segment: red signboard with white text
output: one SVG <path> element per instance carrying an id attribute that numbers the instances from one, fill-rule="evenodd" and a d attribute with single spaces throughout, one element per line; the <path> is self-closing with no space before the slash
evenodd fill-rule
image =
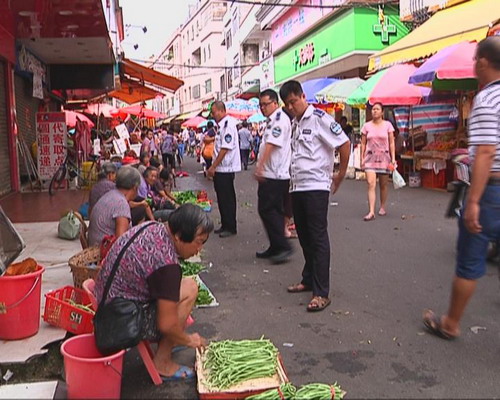
<path id="1" fill-rule="evenodd" d="M 37 113 L 37 145 L 38 149 L 37 160 L 39 173 L 42 180 L 46 180 L 51 179 L 59 167 L 63 162 L 66 156 L 67 150 L 66 144 L 67 128 L 66 124 L 65 113 Z"/>

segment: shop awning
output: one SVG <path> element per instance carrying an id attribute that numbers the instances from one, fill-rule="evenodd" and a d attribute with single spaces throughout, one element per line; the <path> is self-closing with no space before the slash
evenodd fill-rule
<path id="1" fill-rule="evenodd" d="M 169 91 L 174 92 L 185 83 L 184 82 L 174 77 L 136 63 L 124 58 L 121 62 L 124 74 L 132 78 L 138 79 L 142 84 L 147 83 L 157 85 Z"/>
<path id="2" fill-rule="evenodd" d="M 500 9 L 498 0 L 472 0 L 439 11 L 423 24 L 391 46 L 369 57 L 369 71 L 376 71 L 397 64 L 423 59 L 450 45 L 464 41 L 478 41 L 486 37 L 490 26 L 500 19 Z"/>
<path id="3" fill-rule="evenodd" d="M 192 112 L 190 112 L 181 114 L 176 117 L 175 116 L 175 120 L 187 120 L 196 117 L 200 112 L 200 110 Z"/>
<path id="4" fill-rule="evenodd" d="M 131 104 L 142 102 L 148 100 L 153 99 L 160 93 L 150 88 L 133 81 L 123 79 L 121 82 L 121 89 L 110 92 L 108 96 L 118 99 L 126 103 Z"/>
<path id="5" fill-rule="evenodd" d="M 236 94 L 236 98 L 239 98 L 247 100 L 251 98 L 258 97 L 260 92 L 260 82 L 250 86 L 241 93 L 237 95 Z"/>

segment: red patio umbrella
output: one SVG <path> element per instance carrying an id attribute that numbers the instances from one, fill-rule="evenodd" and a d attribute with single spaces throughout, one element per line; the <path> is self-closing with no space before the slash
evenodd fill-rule
<path id="1" fill-rule="evenodd" d="M 84 122 L 88 124 L 90 128 L 94 128 L 94 123 L 86 116 L 83 114 L 73 111 L 68 110 L 64 110 L 66 118 L 66 123 L 68 127 L 75 127 L 78 120 Z"/>
<path id="2" fill-rule="evenodd" d="M 163 114 L 159 113 L 152 110 L 144 107 L 140 105 L 135 105 L 133 106 L 125 107 L 118 110 L 116 111 L 119 112 L 126 113 L 132 115 L 147 118 L 165 118 L 167 117 Z M 113 115 L 117 114 L 112 112 L 111 114 Z"/>
<path id="3" fill-rule="evenodd" d="M 102 103 L 98 104 L 89 104 L 85 110 L 83 111 L 89 114 L 94 114 L 98 116 L 102 113 L 105 118 L 110 118 L 112 117 L 111 112 L 113 112 L 117 110 L 112 106 L 108 104 Z"/>
<path id="4" fill-rule="evenodd" d="M 208 121 L 204 118 L 199 116 L 197 116 L 185 121 L 182 125 L 182 127 L 195 128 L 196 128 L 202 123 L 206 121 Z"/>

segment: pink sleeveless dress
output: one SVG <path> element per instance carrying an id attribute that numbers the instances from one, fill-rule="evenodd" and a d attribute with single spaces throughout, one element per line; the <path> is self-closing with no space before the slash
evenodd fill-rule
<path id="1" fill-rule="evenodd" d="M 366 136 L 366 146 L 364 162 L 365 171 L 387 174 L 391 173 L 389 166 L 391 162 L 391 159 L 389 143 L 389 133 L 394 131 L 392 124 L 388 121 L 383 120 L 381 124 L 376 125 L 372 121 L 365 123 L 362 128 L 361 133 Z"/>

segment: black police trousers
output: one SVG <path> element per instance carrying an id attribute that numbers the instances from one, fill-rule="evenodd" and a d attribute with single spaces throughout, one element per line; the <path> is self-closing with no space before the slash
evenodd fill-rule
<path id="1" fill-rule="evenodd" d="M 236 196 L 234 186 L 235 173 L 216 172 L 214 176 L 214 188 L 217 196 L 217 200 L 221 219 L 221 228 L 225 231 L 237 233 L 236 210 Z"/>
<path id="2" fill-rule="evenodd" d="M 270 179 L 266 178 L 263 182 L 259 182 L 258 189 L 258 211 L 269 239 L 270 243 L 269 249 L 271 253 L 276 253 L 292 249 L 288 240 L 284 234 L 285 223 L 284 200 L 289 188 L 289 180 L 284 180 Z"/>
<path id="3" fill-rule="evenodd" d="M 329 293 L 330 273 L 330 245 L 328 233 L 328 223 L 327 218 L 329 203 L 329 191 L 323 191 L 318 190 L 314 191 L 292 192 L 292 201 L 294 220 L 296 229 L 305 260 L 302 276 L 302 284 L 313 288 L 313 296 L 328 297 Z"/>

